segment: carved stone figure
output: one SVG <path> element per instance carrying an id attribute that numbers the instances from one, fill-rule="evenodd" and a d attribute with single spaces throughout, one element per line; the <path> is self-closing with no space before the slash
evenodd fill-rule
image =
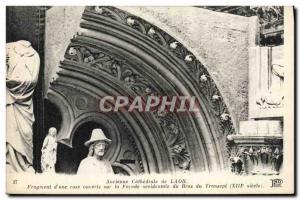
<path id="1" fill-rule="evenodd" d="M 77 174 L 86 175 L 86 174 L 101 175 L 114 174 L 112 167 L 109 161 L 103 159 L 103 157 L 108 146 L 111 142 L 111 140 L 107 138 L 106 137 L 103 132 L 102 129 L 95 129 L 92 131 L 92 135 L 89 141 L 85 142 L 85 146 L 89 146 L 89 153 L 87 157 L 88 158 L 83 159 L 80 164 L 78 169 Z"/>
<path id="2" fill-rule="evenodd" d="M 57 148 L 57 144 L 56 140 L 57 132 L 56 128 L 52 127 L 49 130 L 48 134 L 45 138 L 43 143 L 41 161 L 42 172 L 45 173 L 55 173 L 55 166 L 57 158 L 56 159 Z"/>
<path id="3" fill-rule="evenodd" d="M 38 53 L 33 49 L 30 42 L 23 40 L 6 44 L 6 65 L 7 69 L 6 82 L 6 101 L 7 119 L 6 162 L 7 170 L 10 172 L 35 172 L 32 166 L 33 156 L 33 150 L 32 136 L 33 134 L 32 127 L 34 120 L 32 95 L 38 79 L 40 60 Z"/>
<path id="4" fill-rule="evenodd" d="M 231 164 L 231 172 L 237 174 L 241 174 L 243 170 L 243 163 L 241 159 L 242 158 L 240 158 L 236 156 L 237 157 L 232 157 L 230 158 Z"/>

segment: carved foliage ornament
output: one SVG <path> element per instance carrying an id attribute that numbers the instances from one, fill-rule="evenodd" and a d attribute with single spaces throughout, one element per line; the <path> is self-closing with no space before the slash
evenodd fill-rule
<path id="1" fill-rule="evenodd" d="M 160 45 L 165 49 L 172 52 L 174 56 L 181 60 L 184 64 L 182 66 L 189 76 L 193 78 L 198 85 L 201 92 L 205 98 L 205 103 L 211 108 L 210 111 L 218 120 L 218 124 L 220 129 L 225 136 L 235 134 L 232 122 L 227 108 L 219 91 L 212 78 L 208 73 L 206 69 L 199 60 L 181 44 L 168 34 L 163 31 L 157 27 L 138 17 L 114 7 L 104 6 L 91 6 L 86 8 L 85 13 L 93 13 L 114 20 L 135 30 L 143 34 L 147 37 L 152 39 L 156 43 Z M 227 143 L 227 148 L 229 151 L 231 143 Z"/>
<path id="2" fill-rule="evenodd" d="M 98 49 L 81 45 L 74 42 L 69 47 L 65 55 L 66 59 L 80 64 L 106 73 L 123 83 L 125 87 L 131 90 L 136 94 L 142 96 L 148 96 L 153 95 L 157 96 L 161 93 L 151 85 L 153 84 L 136 71 L 133 67 L 124 60 L 118 59 L 109 55 Z M 155 109 L 154 114 L 164 131 L 165 135 L 166 142 L 168 146 L 170 154 L 173 160 L 175 167 L 180 170 L 190 170 L 191 160 L 189 154 L 186 148 L 185 138 L 182 131 L 179 127 L 177 119 L 175 115 L 171 113 L 165 113 L 159 112 Z"/>
<path id="3" fill-rule="evenodd" d="M 197 60 L 195 56 L 182 45 L 168 34 L 142 19 L 113 7 L 93 6 L 95 7 L 87 7 L 85 12 L 99 15 L 114 20 L 135 30 L 140 32 L 161 46 L 166 50 L 172 52 L 172 54 L 182 61 L 182 67 L 194 80 L 194 82 L 198 85 L 199 93 L 202 93 L 204 103 L 210 107 L 209 112 L 217 118 L 219 128 L 222 132 L 221 136 L 233 135 L 235 133 L 228 110 L 219 91 L 216 86 L 213 80 L 203 65 Z M 161 93 L 155 89 L 151 83 L 147 80 L 125 61 L 111 56 L 98 49 L 93 48 L 83 45 L 71 44 L 68 49 L 65 56 L 68 59 L 96 69 L 105 72 L 123 82 L 125 87 L 129 88 L 138 95 L 157 95 Z M 178 124 L 176 116 L 171 113 L 155 113 L 156 118 L 158 119 L 164 131 L 166 140 L 176 168 L 184 169 L 185 170 L 190 169 L 191 161 L 186 145 L 185 139 L 181 129 Z M 226 142 L 228 157 L 232 142 Z"/>
<path id="4" fill-rule="evenodd" d="M 230 156 L 231 164 L 231 172 L 238 174 L 248 174 L 250 173 L 254 175 L 257 174 L 279 174 L 282 165 L 283 159 L 283 155 L 282 148 L 278 145 L 279 146 L 269 145 L 260 145 L 262 146 L 256 145 L 258 146 L 242 146 L 238 147 L 231 152 L 231 158 Z"/>

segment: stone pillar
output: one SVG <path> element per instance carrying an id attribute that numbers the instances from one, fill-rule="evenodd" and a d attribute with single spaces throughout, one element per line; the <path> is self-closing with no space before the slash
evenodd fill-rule
<path id="1" fill-rule="evenodd" d="M 230 138 L 235 144 L 235 150 L 232 151 L 231 160 L 235 167 L 237 160 L 242 161 L 242 170 L 237 173 L 271 175 L 280 173 L 281 165 L 283 161 L 283 109 L 284 105 L 283 86 L 284 82 L 283 45 L 283 26 L 280 25 L 283 21 L 278 20 L 275 25 L 269 26 L 265 26 L 266 23 L 275 23 L 273 22 L 262 22 L 261 19 L 255 16 L 250 18 L 249 33 L 249 116 L 247 121 L 240 121 L 239 128 L 239 134 Z"/>

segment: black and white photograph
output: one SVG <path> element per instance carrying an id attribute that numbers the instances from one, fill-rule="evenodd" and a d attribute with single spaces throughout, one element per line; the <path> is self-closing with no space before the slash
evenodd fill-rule
<path id="1" fill-rule="evenodd" d="M 92 5 L 80 6 L 21 6 L 6 6 L 6 187 L 6 193 L 11 194 L 204 194 L 294 194 L 294 8 L 290 6 L 99 6 Z"/>

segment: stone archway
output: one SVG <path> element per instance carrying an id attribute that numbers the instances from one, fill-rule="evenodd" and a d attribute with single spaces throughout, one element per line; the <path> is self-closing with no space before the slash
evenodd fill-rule
<path id="1" fill-rule="evenodd" d="M 185 170 L 204 171 L 219 170 L 227 167 L 227 147 L 226 135 L 235 134 L 228 110 L 217 87 L 202 63 L 182 45 L 164 31 L 140 18 L 118 9 L 111 7 L 86 7 L 82 17 L 82 21 L 80 25 L 80 33 L 72 39 L 64 55 L 64 59 L 60 64 L 60 70 L 57 77 L 52 83 L 49 89 L 48 98 L 62 110 L 63 115 L 62 131 L 59 132 L 59 140 L 63 143 L 71 147 L 76 124 L 86 119 L 80 117 L 92 112 L 106 117 L 117 126 L 127 127 L 128 133 L 133 139 L 135 145 L 134 149 L 139 154 L 141 159 L 137 162 L 146 173 L 155 172 L 159 173 Z M 176 96 L 196 96 L 200 101 L 200 114 L 195 116 L 190 113 L 179 115 L 175 113 L 164 114 L 158 113 L 100 113 L 98 106 L 100 99 L 106 96 L 125 96 L 133 98 L 138 95 L 145 96 L 154 94 Z M 115 160 L 119 163 L 123 160 L 122 155 Z"/>

